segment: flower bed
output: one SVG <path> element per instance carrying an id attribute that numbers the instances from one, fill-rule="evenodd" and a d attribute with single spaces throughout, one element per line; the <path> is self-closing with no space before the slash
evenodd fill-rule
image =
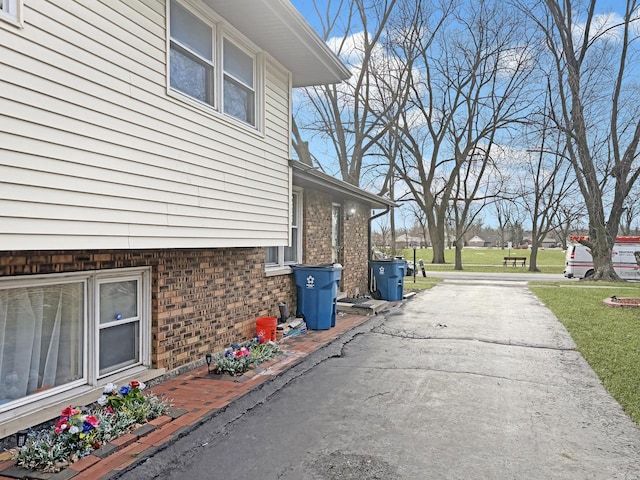
<path id="1" fill-rule="evenodd" d="M 25 445 L 19 448 L 14 457 L 17 465 L 32 470 L 47 472 L 58 472 L 106 443 L 159 416 L 167 411 L 169 404 L 155 395 L 145 395 L 141 392 L 145 387 L 144 382 L 132 381 L 129 385 L 118 387 L 111 383 L 105 386 L 103 394 L 98 400 L 98 405 L 90 408 L 80 408 L 69 406 L 62 410 L 61 415 L 53 428 L 29 431 Z"/>
<path id="2" fill-rule="evenodd" d="M 242 344 L 235 344 L 224 352 L 213 357 L 212 362 L 214 364 L 213 373 L 218 374 L 226 374 L 234 376 L 241 375 L 261 363 L 271 359 L 278 355 L 282 351 L 276 342 L 270 341 L 266 341 L 264 336 L 258 336 L 249 342 Z"/>
<path id="3" fill-rule="evenodd" d="M 602 301 L 607 306 L 611 307 L 634 308 L 640 308 L 640 298 L 625 298 L 613 296 Z"/>

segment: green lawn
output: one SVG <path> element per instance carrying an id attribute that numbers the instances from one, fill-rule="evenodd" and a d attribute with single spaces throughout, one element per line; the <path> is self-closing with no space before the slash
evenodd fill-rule
<path id="1" fill-rule="evenodd" d="M 536 282 L 530 285 L 531 290 L 543 301 L 565 326 L 577 345 L 578 350 L 592 367 L 606 388 L 633 420 L 640 425 L 640 308 L 612 308 L 604 305 L 602 300 L 611 296 L 640 298 L 640 284 L 623 284 L 550 283 Z"/>
<path id="2" fill-rule="evenodd" d="M 530 250 L 524 249 L 513 250 L 492 248 L 464 248 L 462 252 L 462 258 L 463 270 L 471 272 L 527 272 L 529 267 Z M 538 250 L 537 266 L 541 273 L 560 273 L 564 272 L 565 252 L 559 249 Z M 453 271 L 455 259 L 455 249 L 445 249 L 445 258 L 446 264 L 431 264 L 433 257 L 433 249 L 416 249 L 416 260 L 422 259 L 425 264 L 425 268 L 430 271 Z M 503 267 L 503 257 L 509 256 L 509 252 L 512 256 L 527 257 L 526 267 L 516 266 Z M 397 253 L 412 262 L 414 257 L 413 249 L 404 249 Z"/>
<path id="3" fill-rule="evenodd" d="M 403 283 L 405 291 L 416 291 L 429 289 L 433 287 L 439 283 L 443 281 L 443 279 L 434 277 L 422 277 L 421 274 L 415 276 L 415 283 L 413 276 L 408 276 L 404 277 L 404 283 Z"/>

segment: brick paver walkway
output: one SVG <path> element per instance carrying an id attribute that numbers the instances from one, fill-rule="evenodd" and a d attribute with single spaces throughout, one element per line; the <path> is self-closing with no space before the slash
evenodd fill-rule
<path id="1" fill-rule="evenodd" d="M 284 353 L 273 360 L 261 364 L 258 369 L 251 371 L 239 378 L 221 376 L 217 378 L 207 377 L 207 366 L 200 367 L 162 382 L 148 390 L 157 395 L 163 395 L 172 402 L 173 406 L 169 415 L 158 418 L 131 433 L 119 438 L 56 474 L 46 475 L 36 473 L 32 478 L 55 480 L 107 480 L 115 473 L 153 454 L 160 446 L 182 434 L 204 419 L 273 377 L 298 363 L 306 356 L 331 342 L 343 333 L 361 324 L 369 318 L 363 315 L 340 314 L 335 326 L 329 330 L 313 331 L 281 341 Z M 15 461 L 0 461 L 0 480 L 22 478 L 26 471 L 15 466 Z"/>

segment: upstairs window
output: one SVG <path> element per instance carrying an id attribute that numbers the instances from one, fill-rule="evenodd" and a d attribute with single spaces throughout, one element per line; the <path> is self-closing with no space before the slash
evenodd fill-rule
<path id="1" fill-rule="evenodd" d="M 224 107 L 224 112 L 248 124 L 255 126 L 255 97 L 254 82 L 255 61 L 254 57 L 246 53 L 229 40 L 225 38 L 223 47 L 224 53 L 223 59 L 224 67 L 224 93 L 223 97 Z"/>
<path id="2" fill-rule="evenodd" d="M 170 49 L 170 86 L 179 91 L 204 103 L 214 106 L 214 50 L 215 30 L 213 26 L 206 23 L 201 20 L 184 7 L 174 0 L 171 4 L 170 27 L 171 36 Z"/>
<path id="3" fill-rule="evenodd" d="M 205 15 L 204 10 L 191 9 L 188 2 L 170 0 L 169 23 L 169 86 L 171 90 L 179 92 L 215 110 L 252 127 L 258 127 L 259 117 L 257 111 L 261 81 L 262 64 L 258 61 L 259 55 L 250 49 L 249 42 L 236 41 L 240 36 L 215 18 L 215 14 Z M 233 34 L 233 41 L 226 34 Z"/>

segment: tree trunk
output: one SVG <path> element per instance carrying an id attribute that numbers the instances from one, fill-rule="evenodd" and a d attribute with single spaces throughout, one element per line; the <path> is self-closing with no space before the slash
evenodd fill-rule
<path id="1" fill-rule="evenodd" d="M 611 254 L 613 245 L 613 241 L 609 244 L 608 240 L 609 236 L 606 232 L 606 228 L 602 228 L 599 235 L 590 235 L 591 242 L 589 246 L 593 260 L 595 274 L 588 280 L 599 280 L 604 281 L 619 282 L 623 281 L 613 269 Z M 590 227 L 590 234 L 594 233 Z"/>
<path id="2" fill-rule="evenodd" d="M 528 271 L 533 272 L 539 272 L 539 269 L 537 267 L 537 260 L 538 246 L 537 242 L 534 241 L 532 245 L 531 250 L 529 262 L 529 267 Z"/>
<path id="3" fill-rule="evenodd" d="M 444 236 L 444 228 L 442 223 L 432 225 L 429 231 L 432 246 L 433 254 L 432 264 L 444 264 L 445 262 L 444 251 L 445 247 Z"/>
<path id="4" fill-rule="evenodd" d="M 456 240 L 455 251 L 455 265 L 454 269 L 459 271 L 463 270 L 462 261 L 462 252 L 463 248 L 462 244 L 462 240 L 460 239 L 461 240 Z"/>

